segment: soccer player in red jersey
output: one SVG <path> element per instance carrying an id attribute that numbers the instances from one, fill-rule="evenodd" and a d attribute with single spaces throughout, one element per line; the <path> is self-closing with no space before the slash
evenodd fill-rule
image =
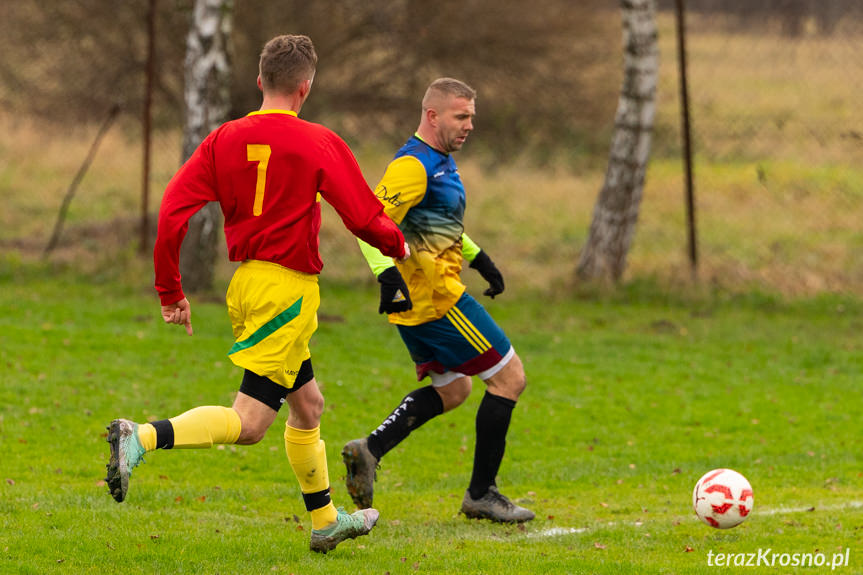
<path id="1" fill-rule="evenodd" d="M 164 322 L 183 325 L 192 336 L 191 307 L 183 292 L 179 270 L 179 251 L 191 216 L 208 202 L 218 200 L 225 219 L 224 229 L 230 260 L 242 262 L 231 280 L 226 299 L 236 341 L 228 356 L 246 372 L 232 407 L 201 406 L 169 419 L 140 424 L 124 419 L 113 420 L 109 427 L 110 458 L 107 481 L 112 496 L 120 503 L 126 498 L 129 476 L 144 454 L 155 449 L 208 448 L 215 444 L 254 444 L 262 440 L 284 402 L 290 409 L 284 437 L 287 455 L 312 518 L 311 550 L 325 553 L 344 540 L 369 533 L 379 515 L 373 508 L 348 514 L 331 503 L 324 442 L 320 438 L 320 421 L 324 400 L 314 377 L 308 343 L 317 326 L 319 295 L 317 275 L 323 267 L 318 250 L 321 197 L 332 205 L 352 233 L 399 261 L 409 256 L 409 250 L 400 229 L 384 214 L 383 207 L 368 186 L 349 148 L 336 134 L 322 126 L 299 119 L 297 115 L 310 92 L 318 57 L 309 37 L 286 35 L 273 38 L 262 50 L 257 84 L 264 96 L 260 110 L 220 126 L 207 137 L 169 183 L 162 201 L 154 253 L 156 283 Z"/>

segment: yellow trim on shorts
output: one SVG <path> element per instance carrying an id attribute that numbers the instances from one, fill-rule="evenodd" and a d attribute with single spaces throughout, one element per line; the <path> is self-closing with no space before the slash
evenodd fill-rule
<path id="1" fill-rule="evenodd" d="M 478 352 L 483 353 L 489 350 L 492 346 L 479 330 L 478 330 L 456 306 L 453 306 L 445 315 L 453 325 Z"/>

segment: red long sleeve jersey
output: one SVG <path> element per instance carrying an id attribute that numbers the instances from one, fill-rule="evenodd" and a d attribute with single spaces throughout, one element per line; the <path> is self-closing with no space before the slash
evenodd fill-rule
<path id="1" fill-rule="evenodd" d="M 333 206 L 351 232 L 393 258 L 404 256 L 404 238 L 397 226 L 384 214 L 382 205 L 368 186 L 350 149 L 337 135 L 325 127 L 299 119 L 293 111 L 263 110 L 224 124 L 210 134 L 168 184 L 160 208 L 157 237 L 154 250 L 155 285 L 164 306 L 184 298 L 179 270 L 179 251 L 190 217 L 210 201 L 219 201 L 225 220 L 224 229 L 230 261 L 257 260 L 269 261 L 297 271 L 318 274 L 323 266 L 319 253 L 320 196 Z"/>

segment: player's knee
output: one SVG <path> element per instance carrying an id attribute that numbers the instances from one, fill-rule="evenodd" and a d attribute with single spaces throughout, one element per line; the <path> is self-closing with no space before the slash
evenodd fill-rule
<path id="1" fill-rule="evenodd" d="M 472 383 L 470 377 L 462 377 L 445 386 L 436 388 L 441 397 L 444 413 L 462 404 L 470 395 L 472 388 Z"/>
<path id="2" fill-rule="evenodd" d="M 526 387 L 526 378 L 522 362 L 516 354 L 506 365 L 502 370 L 486 381 L 487 386 L 492 393 L 498 395 L 514 400 L 517 400 Z"/>
<path id="3" fill-rule="evenodd" d="M 527 384 L 526 378 L 524 372 L 521 372 L 519 376 L 514 379 L 511 385 L 511 389 L 512 393 L 519 397 L 525 389 Z"/>
<path id="4" fill-rule="evenodd" d="M 466 377 L 461 379 L 459 386 L 455 391 L 455 399 L 458 405 L 462 404 L 469 396 L 472 390 L 472 380 Z"/>
<path id="5" fill-rule="evenodd" d="M 240 434 L 237 440 L 237 444 L 244 445 L 252 445 L 261 441 L 264 437 L 269 426 L 266 426 L 257 421 L 251 420 L 247 421 L 243 421 Z"/>
<path id="6" fill-rule="evenodd" d="M 307 409 L 307 416 L 310 420 L 314 420 L 315 422 L 319 422 L 324 410 L 325 405 L 324 398 L 322 394 L 318 394 L 316 398 L 309 402 Z"/>
<path id="7" fill-rule="evenodd" d="M 316 388 L 309 388 L 305 393 L 294 395 L 289 395 L 288 400 L 290 411 L 290 420 L 292 425 L 304 429 L 310 429 L 318 426 L 325 406 L 323 395 Z"/>
<path id="8" fill-rule="evenodd" d="M 516 399 L 519 397 L 526 387 L 526 378 L 524 372 L 520 371 L 521 372 L 512 373 L 504 380 L 503 384 L 499 386 L 503 395 L 512 399 Z"/>

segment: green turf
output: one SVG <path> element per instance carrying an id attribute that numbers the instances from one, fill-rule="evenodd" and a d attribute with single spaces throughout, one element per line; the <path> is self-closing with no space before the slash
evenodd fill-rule
<path id="1" fill-rule="evenodd" d="M 508 333 L 525 362 L 530 384 L 515 411 L 499 483 L 502 491 L 537 512 L 537 520 L 520 527 L 468 521 L 457 512 L 471 470 L 474 414 L 483 390 L 479 381 L 466 405 L 427 424 L 382 460 L 375 501 L 383 516 L 373 533 L 321 557 L 308 552 L 309 520 L 285 456 L 282 438 L 284 412 L 260 445 L 152 453 L 134 473 L 127 502 L 115 504 L 102 480 L 108 453 L 104 427 L 114 416 L 143 420 L 172 416 L 199 404 L 229 404 L 241 376 L 225 355 L 232 342 L 224 305 L 193 300 L 194 337 L 157 319 L 158 302 L 150 290 L 109 282 L 97 285 L 61 273 L 52 278 L 6 265 L 0 272 L 0 565 L 0 573 L 245 573 L 520 573 L 714 573 L 708 553 L 824 553 L 827 560 L 849 548 L 850 565 L 836 572 L 861 573 L 863 410 L 859 389 L 863 372 L 862 303 L 832 296 L 790 303 L 766 296 L 668 297 L 655 287 L 634 285 L 605 296 L 500 298 L 484 302 Z M 369 432 L 415 385 L 412 368 L 396 332 L 378 314 L 374 291 L 329 284 L 324 276 L 320 328 L 313 341 L 314 366 L 328 403 L 323 421 L 335 501 L 350 508 L 338 454 L 344 442 Z M 733 467 L 748 477 L 755 490 L 755 512 L 742 526 L 719 532 L 697 522 L 691 511 L 691 490 L 699 476 L 713 467 Z M 810 573 L 828 568 L 760 567 L 743 572 Z"/>

